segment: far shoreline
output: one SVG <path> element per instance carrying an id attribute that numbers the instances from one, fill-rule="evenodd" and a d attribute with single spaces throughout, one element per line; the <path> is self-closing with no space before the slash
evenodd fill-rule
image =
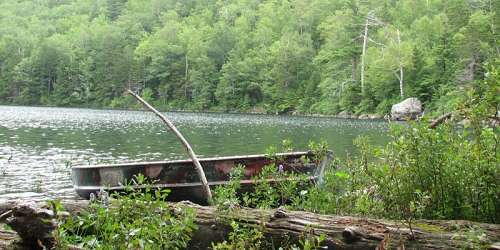
<path id="1" fill-rule="evenodd" d="M 277 114 L 262 112 L 257 112 L 253 111 L 249 112 L 241 111 L 226 111 L 204 110 L 201 111 L 197 110 L 185 110 L 179 109 L 171 110 L 157 109 L 161 112 L 172 113 L 187 113 L 200 114 L 204 113 L 211 114 L 228 114 L 245 115 L 268 116 L 287 116 L 296 117 L 319 118 L 329 118 L 349 120 L 383 121 L 387 121 L 388 120 L 378 114 L 363 113 L 359 115 L 351 114 L 342 115 L 322 114 L 315 113 L 313 114 L 309 114 L 289 112 L 285 113 Z M 83 109 L 98 110 L 107 110 L 114 111 L 112 110 L 123 111 L 148 111 L 145 109 L 125 108 L 115 107 L 105 107 L 83 106 L 68 106 L 46 105 L 30 105 L 8 104 L 0 104 L 0 106 L 13 107 L 28 107 L 51 108 Z M 359 118 L 364 116 L 366 118 Z M 344 113 L 343 111 L 338 114 Z"/>

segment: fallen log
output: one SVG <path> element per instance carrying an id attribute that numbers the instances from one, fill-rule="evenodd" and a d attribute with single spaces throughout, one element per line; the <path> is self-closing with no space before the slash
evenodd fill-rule
<path id="1" fill-rule="evenodd" d="M 13 247 L 16 243 L 16 241 L 20 241 L 19 237 L 14 231 L 2 229 L 4 225 L 0 223 L 0 249 L 8 249 L 9 247 L 13 248 L 12 245 Z"/>
<path id="2" fill-rule="evenodd" d="M 444 114 L 440 116 L 434 120 L 430 123 L 429 128 L 433 129 L 437 127 L 439 125 L 452 117 L 453 113 L 451 112 Z"/>
<path id="3" fill-rule="evenodd" d="M 301 239 L 323 235 L 327 238 L 322 243 L 325 249 L 393 249 L 397 248 L 408 249 L 461 249 L 473 247 L 470 242 L 484 245 L 491 249 L 499 249 L 500 235 L 500 225 L 464 221 L 418 220 L 412 223 L 412 233 L 408 226 L 396 221 L 382 220 L 345 216 L 323 215 L 299 211 L 289 211 L 282 209 L 266 210 L 237 207 L 229 210 L 220 211 L 215 206 L 202 206 L 189 202 L 167 203 L 174 212 L 184 208 L 192 208 L 197 214 L 195 221 L 199 228 L 192 237 L 189 249 L 206 249 L 213 243 L 224 241 L 231 229 L 228 223 L 232 220 L 237 221 L 243 225 L 260 228 L 268 241 L 272 241 L 274 246 L 280 246 L 283 241 L 290 243 L 297 243 Z M 55 220 L 49 206 L 43 203 L 8 202 L 0 205 L 0 214 L 11 211 L 9 217 L 4 219 L 19 235 L 26 243 L 30 243 L 34 246 L 43 245 L 49 249 L 54 244 L 53 233 Z M 89 202 L 85 200 L 64 200 L 62 204 L 69 215 L 76 215 L 88 208 Z M 471 233 L 473 228 L 475 232 L 481 232 L 476 241 L 471 241 Z"/>

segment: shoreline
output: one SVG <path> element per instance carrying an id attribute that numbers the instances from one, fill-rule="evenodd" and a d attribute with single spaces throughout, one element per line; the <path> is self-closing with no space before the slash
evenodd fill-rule
<path id="1" fill-rule="evenodd" d="M 351 120 L 383 121 L 387 121 L 385 118 L 377 114 L 365 113 L 358 115 L 347 113 L 349 114 L 341 114 L 345 111 L 343 111 L 336 115 L 332 114 L 323 114 L 315 113 L 311 114 L 297 113 L 287 113 L 277 114 L 262 112 L 253 111 L 249 112 L 239 111 L 224 111 L 204 110 L 200 111 L 194 110 L 187 110 L 179 109 L 171 110 L 157 109 L 161 112 L 170 113 L 184 113 L 203 114 L 201 113 L 210 114 L 225 114 L 248 115 L 276 116 L 306 117 L 315 118 L 329 118 Z M 51 108 L 83 109 L 95 110 L 126 111 L 148 111 L 144 109 L 127 108 L 105 107 L 81 106 L 67 106 L 45 105 L 29 105 L 7 104 L 0 104 L 0 106 L 11 107 L 28 107 Z"/>

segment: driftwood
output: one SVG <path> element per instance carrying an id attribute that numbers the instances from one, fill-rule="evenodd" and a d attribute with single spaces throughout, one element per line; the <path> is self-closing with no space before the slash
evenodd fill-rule
<path id="1" fill-rule="evenodd" d="M 210 203 L 212 199 L 212 194 L 209 186 L 203 169 L 191 146 L 184 137 L 177 129 L 172 122 L 148 103 L 139 96 L 132 91 L 128 89 L 128 93 L 133 96 L 138 100 L 146 107 L 155 114 L 166 124 L 168 128 L 172 130 L 178 139 L 179 139 L 186 149 L 196 168 L 200 179 L 206 192 L 207 199 Z"/>
<path id="2" fill-rule="evenodd" d="M 434 120 L 430 123 L 429 128 L 433 129 L 435 128 L 442 123 L 447 120 L 451 118 L 453 113 L 451 112 L 444 114 L 440 116 Z"/>
<path id="3" fill-rule="evenodd" d="M 205 249 L 215 242 L 220 242 L 227 238 L 230 228 L 229 223 L 232 219 L 248 226 L 260 228 L 268 241 L 273 242 L 273 246 L 279 246 L 285 243 L 292 244 L 308 238 L 313 238 L 320 235 L 326 236 L 326 240 L 322 242 L 323 249 L 462 249 L 471 247 L 471 239 L 475 239 L 476 244 L 484 244 L 490 249 L 499 249 L 500 235 L 500 225 L 489 224 L 466 221 L 440 221 L 418 220 L 412 224 L 413 234 L 405 224 L 392 221 L 344 216 L 321 215 L 307 212 L 293 211 L 287 211 L 282 209 L 266 210 L 243 208 L 235 208 L 223 212 L 212 206 L 202 206 L 188 202 L 168 203 L 174 213 L 180 208 L 192 208 L 197 214 L 195 221 L 198 227 L 192 238 L 189 249 Z M 21 203 L 11 202 L 0 205 L 0 214 L 8 211 L 12 211 L 6 221 L 19 235 L 27 243 L 31 243 L 35 246 L 42 244 L 47 247 L 52 246 L 54 241 L 52 234 L 54 220 L 48 218 L 53 215 L 49 207 L 41 203 Z M 67 213 L 75 215 L 87 209 L 89 202 L 84 200 L 74 201 L 68 201 L 61 201 Z M 478 233 L 471 233 L 472 227 Z"/>
<path id="4" fill-rule="evenodd" d="M 456 116 L 457 115 L 452 113 L 454 112 L 448 112 L 438 117 L 430 122 L 429 127 L 429 128 L 433 129 L 435 128 L 444 122 L 452 118 L 452 116 Z M 498 126 L 496 125 L 500 124 L 500 117 L 498 116 L 492 115 L 494 116 L 489 116 L 484 118 L 483 123 L 490 126 Z"/>

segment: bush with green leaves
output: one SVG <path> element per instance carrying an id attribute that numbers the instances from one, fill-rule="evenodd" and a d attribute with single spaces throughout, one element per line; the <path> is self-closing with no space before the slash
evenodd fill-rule
<path id="1" fill-rule="evenodd" d="M 229 250 L 242 249 L 253 250 L 264 249 L 260 247 L 262 247 L 264 239 L 264 236 L 261 229 L 260 231 L 258 228 L 246 227 L 240 224 L 235 221 L 231 221 L 230 225 L 232 229 L 228 236 L 228 240 L 212 245 L 212 250 Z"/>
<path id="2" fill-rule="evenodd" d="M 133 190 L 131 185 L 127 187 L 127 194 L 119 194 L 113 195 L 109 205 L 106 201 L 92 203 L 86 212 L 78 216 L 65 219 L 60 221 L 58 229 L 58 238 L 62 249 L 69 245 L 76 245 L 88 249 L 185 249 L 196 226 L 194 222 L 195 212 L 186 208 L 173 210 L 167 206 L 166 200 L 169 190 L 159 190 L 148 187 L 145 177 L 140 175 L 136 177 L 136 184 L 147 186 L 142 190 Z"/>
<path id="3" fill-rule="evenodd" d="M 304 200 L 296 208 L 324 213 L 365 215 L 403 219 L 410 223 L 413 218 L 440 219 L 464 219 L 494 223 L 500 222 L 500 175 L 498 147 L 499 143 L 498 115 L 499 105 L 498 84 L 500 77 L 497 68 L 491 64 L 485 80 L 478 82 L 471 88 L 455 108 L 456 116 L 466 120 L 464 127 L 458 126 L 455 120 L 446 122 L 432 129 L 427 119 L 406 124 L 394 124 L 390 132 L 391 140 L 385 147 L 371 147 L 368 138 L 362 137 L 354 141 L 359 151 L 343 160 L 336 162 L 326 173 L 324 185 L 310 189 Z"/>

